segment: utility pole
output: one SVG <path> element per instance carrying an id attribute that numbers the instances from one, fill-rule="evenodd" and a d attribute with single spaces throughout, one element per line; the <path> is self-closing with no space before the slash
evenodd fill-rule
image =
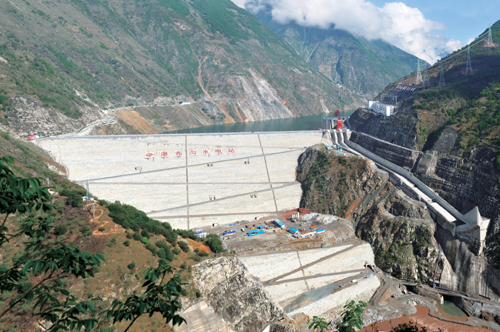
<path id="1" fill-rule="evenodd" d="M 487 46 L 492 46 L 493 44 L 492 37 L 491 28 L 491 24 L 489 27 L 487 42 L 486 41 Z"/>
<path id="2" fill-rule="evenodd" d="M 467 75 L 470 70 L 471 75 L 472 73 L 473 75 L 472 64 L 471 66 L 470 51 L 470 43 L 468 46 L 467 61 L 466 66 L 466 70 L 465 74 Z"/>
<path id="3" fill-rule="evenodd" d="M 445 86 L 444 71 L 444 67 L 442 62 L 440 65 L 440 73 L 439 86 Z"/>
<path id="4" fill-rule="evenodd" d="M 415 84 L 417 85 L 421 83 L 422 81 L 422 77 L 420 69 L 420 59 L 417 59 L 417 70 Z"/>

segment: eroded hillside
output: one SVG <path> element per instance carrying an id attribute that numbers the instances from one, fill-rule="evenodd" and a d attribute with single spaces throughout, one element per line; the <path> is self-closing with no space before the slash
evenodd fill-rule
<path id="1" fill-rule="evenodd" d="M 263 120 L 315 114 L 330 109 L 352 109 L 360 100 L 348 91 L 339 88 L 321 74 L 310 67 L 294 50 L 254 17 L 228 0 L 207 1 L 203 0 L 185 1 L 150 0 L 143 2 L 97 1 L 29 2 L 17 1 L 0 1 L 0 20 L 4 23 L 0 29 L 0 103 L 2 124 L 21 136 L 32 134 L 46 135 L 71 131 L 104 117 L 100 109 L 114 110 L 136 106 L 133 110 L 148 123 L 148 128 L 155 132 L 194 127 L 213 123 Z M 116 114 L 125 132 L 145 132 L 121 114 Z"/>

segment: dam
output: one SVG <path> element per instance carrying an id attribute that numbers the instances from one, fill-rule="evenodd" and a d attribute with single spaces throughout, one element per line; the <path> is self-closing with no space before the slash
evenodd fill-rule
<path id="1" fill-rule="evenodd" d="M 308 147 L 323 142 L 322 131 L 190 134 L 103 136 L 77 136 L 46 138 L 39 141 L 38 145 L 50 153 L 55 160 L 65 166 L 70 179 L 88 188 L 92 195 L 112 202 L 119 201 L 144 211 L 152 218 L 169 222 L 174 228 L 194 229 L 241 220 L 249 220 L 278 211 L 298 208 L 301 196 L 301 188 L 295 177 L 298 156 Z"/>

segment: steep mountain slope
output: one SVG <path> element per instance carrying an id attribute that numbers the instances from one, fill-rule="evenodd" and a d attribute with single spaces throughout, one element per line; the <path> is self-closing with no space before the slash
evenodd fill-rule
<path id="1" fill-rule="evenodd" d="M 61 280 L 65 288 L 79 301 L 100 298 L 94 302 L 98 313 L 109 308 L 114 299 L 122 300 L 135 292 L 142 293 L 144 289 L 142 286 L 147 269 L 158 265 L 159 259 L 166 259 L 181 277 L 183 283 L 182 303 L 194 302 L 200 295 L 194 286 L 190 271 L 192 266 L 201 261 L 215 256 L 211 249 L 218 251 L 221 241 L 203 244 L 200 239 L 184 231 L 178 231 L 180 235 L 190 236 L 196 239 L 182 238 L 172 230 L 169 224 L 156 222 L 148 218 L 145 213 L 129 206 L 101 201 L 96 205 L 92 215 L 91 203 L 83 203 L 82 197 L 84 189 L 63 177 L 64 167 L 56 163 L 42 150 L 32 144 L 13 139 L 4 133 L 0 138 L 0 156 L 13 155 L 16 161 L 11 167 L 16 175 L 24 177 L 40 177 L 55 193 L 51 195 L 50 204 L 55 208 L 49 212 L 40 212 L 34 216 L 53 218 L 54 226 L 49 235 L 39 241 L 50 243 L 57 240 L 95 254 L 103 253 L 106 260 L 93 268 L 94 277 L 81 278 L 65 277 Z M 11 310 L 7 310 L 11 304 L 33 287 L 40 283 L 45 275 L 35 276 L 29 274 L 21 283 L 21 289 L 0 292 L 0 331 L 45 331 L 51 324 L 33 315 L 34 301 L 22 300 L 13 306 Z M 0 276 L 7 281 L 2 273 L 11 268 L 15 261 L 21 260 L 28 236 L 13 236 L 7 243 L 2 241 L 0 260 Z M 169 332 L 173 330 L 158 313 L 150 317 L 144 315 L 137 320 L 129 331 L 157 331 Z M 2 215 L 2 226 L 6 226 L 12 233 L 16 233 L 21 221 L 26 219 L 29 213 L 8 216 Z M 110 327 L 111 321 L 104 315 L 99 318 L 99 327 L 92 331 L 124 331 L 130 322 L 121 322 Z"/>
<path id="2" fill-rule="evenodd" d="M 107 1 L 14 1 L 0 0 L 0 77 L 2 124 L 23 135 L 40 133 L 44 135 L 72 130 L 102 118 L 101 109 L 113 109 L 118 107 L 143 106 L 118 114 L 123 123 L 134 125 L 138 121 L 146 122 L 153 132 L 204 125 L 216 122 L 251 121 L 315 114 L 328 109 L 353 109 L 359 102 L 349 91 L 338 88 L 299 57 L 292 48 L 251 15 L 228 0 L 149 0 L 140 2 L 111 0 Z M 53 125 L 48 127 L 41 118 L 27 123 L 26 118 L 43 112 Z M 191 102 L 191 104 L 179 106 L 178 101 Z M 126 121 L 132 114 L 135 120 Z"/>
<path id="3" fill-rule="evenodd" d="M 300 26 L 293 22 L 283 25 L 273 21 L 269 11 L 265 9 L 256 14 L 257 19 L 264 23 L 293 48 L 313 67 L 333 81 L 358 94 L 362 95 L 367 99 L 373 98 L 390 83 L 416 70 L 417 58 L 381 40 L 369 40 L 360 36 L 355 36 L 347 31 L 333 28 L 324 29 Z"/>
<path id="4" fill-rule="evenodd" d="M 473 72 L 466 73 L 467 48 L 463 48 L 444 58 L 433 67 L 429 69 L 430 87 L 418 89 L 414 95 L 403 101 L 398 111 L 392 117 L 385 117 L 360 109 L 349 119 L 353 130 L 368 133 L 395 144 L 424 151 L 423 155 L 411 165 L 399 165 L 411 168 L 414 174 L 462 213 L 466 213 L 477 205 L 483 217 L 491 219 L 487 238 L 489 262 L 495 266 L 500 266 L 500 244 L 498 237 L 500 230 L 500 129 L 500 20 L 492 26 L 493 45 L 486 45 L 487 30 L 475 41 L 471 44 L 470 53 Z M 378 97 L 381 99 L 395 91 L 394 87 L 400 83 L 413 84 L 415 78 L 411 77 L 391 85 Z M 439 86 L 440 68 L 442 63 L 446 86 Z M 377 154 L 394 153 L 382 147 L 377 149 Z M 356 142 L 367 147 L 369 138 L 365 138 L 366 142 Z M 393 136 L 401 131 L 406 134 Z"/>

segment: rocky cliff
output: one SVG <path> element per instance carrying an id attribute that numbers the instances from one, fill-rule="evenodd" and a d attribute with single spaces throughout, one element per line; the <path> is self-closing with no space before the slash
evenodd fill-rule
<path id="1" fill-rule="evenodd" d="M 419 119 L 418 115 L 413 108 L 405 105 L 398 110 L 393 116 L 387 117 L 369 110 L 359 109 L 349 118 L 349 124 L 352 130 L 358 132 L 367 134 L 381 139 L 385 141 L 411 149 L 418 149 L 417 135 Z"/>
<path id="2" fill-rule="evenodd" d="M 222 319 L 225 324 L 235 331 L 261 332 L 269 325 L 276 321 L 282 320 L 285 316 L 283 309 L 276 303 L 273 300 L 268 292 L 264 288 L 259 279 L 250 275 L 245 266 L 235 257 L 222 257 L 205 261 L 193 267 L 193 279 L 196 286 L 201 292 L 206 299 L 208 304 L 215 314 Z"/>
<path id="3" fill-rule="evenodd" d="M 460 133 L 452 128 L 446 128 L 440 135 L 430 149 L 421 154 L 417 158 L 409 157 L 417 155 L 407 149 L 358 133 L 353 133 L 351 139 L 356 143 L 366 148 L 380 156 L 400 166 L 410 169 L 422 181 L 464 215 L 477 205 L 482 216 L 491 219 L 486 240 L 487 248 L 484 259 L 493 266 L 500 267 L 500 260 L 498 235 L 500 231 L 500 190 L 498 180 L 500 176 L 497 160 L 497 153 L 493 147 L 486 145 L 480 146 L 464 154 L 460 146 Z M 461 267 L 452 268 L 456 271 Z M 466 250 L 475 251 L 470 248 Z M 370 122 L 366 122 L 367 127 Z M 465 251 L 463 255 L 468 255 Z"/>
<path id="4" fill-rule="evenodd" d="M 428 283 L 433 277 L 439 249 L 434 237 L 435 225 L 425 205 L 410 198 L 389 181 L 389 174 L 380 170 L 372 163 L 356 157 L 344 158 L 318 146 L 309 149 L 300 156 L 297 177 L 303 187 L 301 206 L 316 212 L 321 212 L 329 209 L 337 213 L 345 213 L 345 217 L 350 219 L 355 227 L 357 236 L 371 244 L 374 251 L 376 264 L 387 272 L 399 278 Z M 349 172 L 349 176 L 343 178 L 341 174 Z M 347 206 L 343 211 L 337 207 Z M 437 269 L 439 278 L 441 269 Z"/>

